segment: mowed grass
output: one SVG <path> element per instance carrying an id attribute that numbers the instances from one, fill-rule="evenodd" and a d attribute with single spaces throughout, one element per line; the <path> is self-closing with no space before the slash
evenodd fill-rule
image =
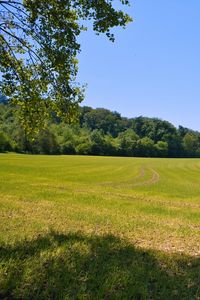
<path id="1" fill-rule="evenodd" d="M 200 299 L 200 159 L 165 159 L 65 156 L 42 156 L 7 154 L 0 154 L 0 299 Z"/>

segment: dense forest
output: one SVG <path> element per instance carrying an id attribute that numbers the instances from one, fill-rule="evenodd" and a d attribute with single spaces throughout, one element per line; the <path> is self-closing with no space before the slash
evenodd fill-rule
<path id="1" fill-rule="evenodd" d="M 127 118 L 123 117 L 117 112 L 112 112 L 106 109 L 101 108 L 93 109 L 90 107 L 80 107 L 80 112 L 79 123 L 74 125 L 68 125 L 64 123 L 58 118 L 54 116 L 45 129 L 40 132 L 34 141 L 28 141 L 19 121 L 16 110 L 1 95 L 0 104 L 0 152 L 12 151 L 22 153 L 47 154 L 69 154 L 92 155 L 123 156 L 152 157 L 200 157 L 200 132 L 195 131 L 181 126 L 178 129 L 170 123 L 156 118 L 139 117 L 135 118 Z"/>

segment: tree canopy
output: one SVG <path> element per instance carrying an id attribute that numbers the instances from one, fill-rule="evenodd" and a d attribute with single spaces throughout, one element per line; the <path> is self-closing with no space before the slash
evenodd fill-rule
<path id="1" fill-rule="evenodd" d="M 50 0 L 46 1 L 42 0 L 0 0 L 0 61 L 1 91 L 12 100 L 14 104 L 18 106 L 22 123 L 27 133 L 31 134 L 44 124 L 44 120 L 53 112 L 70 122 L 76 117 L 78 104 L 83 100 L 83 88 L 76 81 L 76 77 L 78 69 L 77 55 L 80 51 L 80 45 L 77 39 L 81 32 L 86 29 L 84 20 L 90 20 L 96 33 L 105 33 L 110 40 L 114 42 L 114 37 L 110 30 L 116 26 L 120 26 L 124 27 L 131 21 L 131 17 L 120 9 L 116 9 L 113 4 L 114 0 Z M 129 5 L 129 0 L 118 0 L 118 2 L 124 5 Z"/>
<path id="2" fill-rule="evenodd" d="M 155 118 L 138 117 L 129 119 L 122 117 L 119 113 L 110 111 L 102 108 L 93 109 L 90 107 L 79 107 L 80 112 L 79 115 L 80 120 L 79 124 L 67 124 L 57 117 L 53 116 L 53 119 L 48 121 L 48 127 L 39 132 L 34 141 L 27 141 L 24 132 L 24 130 L 13 112 L 13 108 L 9 103 L 0 99 L 0 152 L 10 151 L 49 154 L 70 154 L 93 155 L 130 156 L 155 157 L 200 157 L 200 132 L 195 131 L 181 126 L 177 128 L 170 123 L 166 121 Z"/>

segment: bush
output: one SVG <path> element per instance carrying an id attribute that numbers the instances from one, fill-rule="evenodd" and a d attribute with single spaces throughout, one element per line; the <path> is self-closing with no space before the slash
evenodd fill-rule
<path id="1" fill-rule="evenodd" d="M 79 144 L 76 148 L 76 153 L 79 154 L 86 155 L 91 154 L 91 143 L 85 143 L 87 142 Z"/>
<path id="2" fill-rule="evenodd" d="M 76 154 L 76 151 L 74 146 L 72 142 L 71 141 L 67 141 L 69 142 L 65 142 L 62 146 L 61 149 L 61 153 L 64 154 Z"/>
<path id="3" fill-rule="evenodd" d="M 12 149 L 11 143 L 9 138 L 5 133 L 1 132 L 0 133 L 0 152 L 11 151 Z"/>

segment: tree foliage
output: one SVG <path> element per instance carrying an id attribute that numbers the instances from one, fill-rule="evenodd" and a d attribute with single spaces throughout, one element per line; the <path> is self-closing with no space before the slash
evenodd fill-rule
<path id="1" fill-rule="evenodd" d="M 102 109 L 93 109 L 90 107 L 80 107 L 80 124 L 67 124 L 57 117 L 50 121 L 47 128 L 39 132 L 39 133 L 34 141 L 27 141 L 24 130 L 15 115 L 12 106 L 9 104 L 0 104 L 0 152 L 10 151 L 36 153 L 37 154 L 67 154 L 127 156 L 156 157 L 200 157 L 200 132 L 194 131 L 180 126 L 178 129 L 168 122 L 158 119 L 141 117 L 129 119 L 123 117 L 118 113 Z M 101 121 L 102 112 L 106 116 L 107 131 L 105 127 L 105 123 Z M 115 130 L 109 130 L 115 128 Z"/>
<path id="2" fill-rule="evenodd" d="M 42 0 L 0 0 L 0 60 L 1 88 L 4 94 L 13 100 L 13 103 L 20 108 L 20 115 L 22 124 L 28 134 L 31 134 L 43 125 L 45 120 L 53 111 L 59 116 L 70 122 L 76 117 L 78 104 L 83 100 L 83 89 L 80 85 L 76 83 L 76 78 L 78 67 L 77 55 L 80 51 L 80 45 L 77 40 L 81 32 L 86 29 L 83 25 L 85 20 L 91 20 L 96 34 L 105 33 L 111 41 L 114 41 L 114 37 L 110 30 L 116 26 L 120 26 L 125 27 L 127 23 L 131 21 L 130 16 L 121 10 L 113 8 L 113 0 L 61 0 L 50 0 L 46 1 Z M 129 1 L 125 0 L 117 0 L 125 5 L 129 5 Z"/>

